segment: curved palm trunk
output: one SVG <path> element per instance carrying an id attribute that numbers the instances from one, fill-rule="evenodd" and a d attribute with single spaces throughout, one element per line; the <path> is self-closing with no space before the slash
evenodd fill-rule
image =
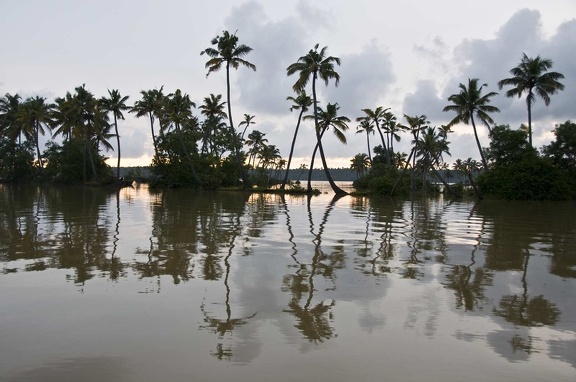
<path id="1" fill-rule="evenodd" d="M 43 172 L 43 164 L 41 155 L 40 151 L 39 142 L 39 122 L 36 123 L 35 136 L 35 143 L 37 154 L 38 161 L 40 170 L 40 172 Z"/>
<path id="2" fill-rule="evenodd" d="M 372 163 L 372 159 L 370 147 L 369 133 L 368 131 L 366 132 L 367 136 L 367 144 L 368 154 L 370 162 L 371 165 Z"/>
<path id="3" fill-rule="evenodd" d="M 532 92 L 530 91 L 527 97 L 527 101 L 528 119 L 528 127 L 529 143 L 531 148 L 532 146 L 532 134 L 531 119 L 532 121 L 531 114 L 531 104 L 530 100 L 532 99 Z"/>
<path id="4" fill-rule="evenodd" d="M 313 151 L 311 159 L 310 167 L 308 172 L 307 185 L 307 192 L 310 193 L 312 192 L 311 181 L 313 168 L 315 160 L 315 156 L 317 152 L 318 148 L 318 144 L 317 142 Z M 322 138 L 326 129 L 324 129 L 319 137 Z"/>
<path id="5" fill-rule="evenodd" d="M 158 152 L 156 139 L 154 129 L 154 118 L 152 112 L 149 112 L 149 116 L 151 125 L 151 132 L 153 143 L 155 153 L 156 157 L 158 156 Z"/>
<path id="6" fill-rule="evenodd" d="M 313 75 L 312 87 L 313 91 L 314 109 L 315 127 L 315 131 L 316 135 L 321 158 L 326 175 L 329 183 L 332 189 L 336 195 L 347 195 L 347 192 L 346 192 L 337 186 L 332 178 L 328 168 L 322 144 L 321 139 L 321 135 L 318 126 L 317 103 L 317 99 L 315 86 L 317 74 L 316 71 Z"/>
<path id="7" fill-rule="evenodd" d="M 488 169 L 488 166 L 482 150 L 480 142 L 478 136 L 477 131 L 474 120 L 473 116 L 471 116 L 471 122 L 473 127 L 474 133 L 475 138 L 477 145 L 481 158 L 483 165 L 486 170 Z"/>
<path id="8" fill-rule="evenodd" d="M 286 185 L 293 153 L 297 136 L 302 116 L 304 112 L 304 107 L 302 107 L 299 116 L 297 124 L 293 138 L 290 151 L 286 169 L 284 178 L 282 183 L 280 187 L 281 190 L 284 190 Z"/>
<path id="9" fill-rule="evenodd" d="M 115 130 L 117 141 L 118 154 L 117 167 L 117 179 L 121 178 L 120 177 L 120 166 L 121 156 L 120 141 L 118 129 L 117 124 L 117 118 L 115 113 L 113 113 L 114 117 L 114 122 Z"/>
<path id="10" fill-rule="evenodd" d="M 243 182 L 243 187 L 246 189 L 251 188 L 251 184 L 245 173 L 244 168 L 241 162 L 240 157 L 239 148 L 237 143 L 237 139 L 232 117 L 231 104 L 230 87 L 229 62 L 227 62 L 226 67 L 227 93 L 227 97 L 228 115 L 230 124 L 230 128 L 232 136 L 232 140 L 234 153 L 236 160 L 239 173 Z"/>

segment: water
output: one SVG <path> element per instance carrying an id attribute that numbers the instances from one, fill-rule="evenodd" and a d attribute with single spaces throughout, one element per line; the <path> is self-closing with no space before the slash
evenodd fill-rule
<path id="1" fill-rule="evenodd" d="M 144 186 L 122 189 L 9 187 L 0 185 L 0 381 L 196 381 L 247 380 L 476 381 L 576 381 L 576 204 L 463 200 L 452 202 L 439 198 L 404 199 L 347 197 L 335 200 L 329 192 L 313 198 L 224 192 L 198 193 L 187 190 L 150 191 Z"/>

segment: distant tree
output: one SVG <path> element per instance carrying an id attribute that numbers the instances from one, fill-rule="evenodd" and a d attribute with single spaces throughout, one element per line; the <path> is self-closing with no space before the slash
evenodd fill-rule
<path id="1" fill-rule="evenodd" d="M 500 110 L 496 107 L 488 104 L 492 101 L 489 99 L 499 93 L 492 92 L 482 95 L 482 88 L 488 84 L 478 85 L 478 78 L 468 79 L 468 87 L 461 83 L 459 84 L 460 92 L 452 95 L 447 98 L 452 104 L 447 106 L 442 110 L 445 112 L 450 111 L 454 111 L 458 114 L 447 126 L 448 128 L 459 123 L 471 123 L 474 131 L 474 135 L 484 168 L 487 169 L 488 165 L 484 156 L 478 135 L 474 119 L 474 114 L 483 123 L 487 126 L 490 132 L 490 124 L 494 124 L 494 122 L 488 113 L 499 112 Z"/>
<path id="2" fill-rule="evenodd" d="M 239 127 L 243 125 L 245 126 L 242 133 L 241 137 L 242 141 L 246 131 L 250 125 L 255 124 L 254 120 L 255 116 L 256 115 L 244 114 L 244 120 L 239 123 Z"/>
<path id="3" fill-rule="evenodd" d="M 231 103 L 230 68 L 237 69 L 241 66 L 256 70 L 255 65 L 243 59 L 243 58 L 254 49 L 244 44 L 238 44 L 238 38 L 235 34 L 231 34 L 227 31 L 223 31 L 222 36 L 217 36 L 210 42 L 214 47 L 207 48 L 201 52 L 201 55 L 205 54 L 210 57 L 205 66 L 208 70 L 207 76 L 211 73 L 219 71 L 225 64 L 227 91 L 227 102 L 230 133 L 233 141 L 233 146 L 239 173 L 242 179 L 245 188 L 250 188 L 251 185 L 242 165 L 235 129 L 232 116 Z"/>
<path id="4" fill-rule="evenodd" d="M 370 161 L 366 153 L 360 153 L 358 154 L 357 154 L 351 159 L 351 163 L 350 168 L 355 171 L 356 171 L 357 177 L 358 178 L 364 175 L 366 171 L 370 166 Z"/>
<path id="5" fill-rule="evenodd" d="M 505 86 L 513 86 L 506 93 L 507 97 L 520 97 L 526 92 L 526 101 L 528 113 L 528 133 L 529 143 L 532 147 L 532 119 L 531 108 L 537 97 L 538 96 L 544 100 L 546 107 L 550 104 L 550 96 L 560 91 L 564 90 L 564 85 L 558 81 L 565 76 L 559 72 L 547 72 L 553 65 L 552 60 L 540 57 L 530 58 L 524 53 L 522 59 L 519 65 L 510 70 L 512 77 L 504 79 L 497 83 L 501 90 Z"/>

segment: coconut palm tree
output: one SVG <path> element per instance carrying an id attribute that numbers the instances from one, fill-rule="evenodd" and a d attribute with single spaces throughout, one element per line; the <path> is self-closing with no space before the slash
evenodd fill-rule
<path id="1" fill-rule="evenodd" d="M 367 138 L 367 142 L 368 156 L 369 162 L 372 163 L 372 159 L 370 145 L 370 140 L 369 138 L 370 134 L 374 134 L 374 125 L 371 120 L 363 119 L 357 127 L 357 129 L 356 133 L 365 133 Z"/>
<path id="2" fill-rule="evenodd" d="M 232 117 L 231 104 L 230 68 L 237 69 L 241 66 L 256 70 L 255 65 L 243 59 L 243 58 L 254 49 L 244 44 L 238 44 L 238 38 L 235 34 L 231 34 L 227 31 L 223 31 L 222 36 L 217 36 L 210 42 L 214 47 L 207 48 L 200 53 L 201 55 L 206 54 L 210 59 L 206 62 L 205 66 L 208 70 L 207 76 L 214 72 L 219 71 L 224 64 L 226 72 L 227 99 L 229 126 L 233 142 L 233 146 L 239 172 L 245 188 L 249 188 L 251 186 L 243 167 L 240 156 L 240 149 L 237 143 L 237 139 Z"/>
<path id="3" fill-rule="evenodd" d="M 46 98 L 37 96 L 32 98 L 28 98 L 25 102 L 20 105 L 16 119 L 22 128 L 23 133 L 29 140 L 33 141 L 36 148 L 38 165 L 41 171 L 43 170 L 43 165 L 39 143 L 39 135 L 45 135 L 45 131 L 44 127 L 50 129 L 51 118 L 50 120 L 52 105 L 46 103 Z"/>
<path id="4" fill-rule="evenodd" d="M 387 145 L 384 135 L 383 135 L 380 123 L 384 117 L 389 108 L 384 108 L 380 106 L 373 110 L 368 108 L 362 109 L 365 115 L 356 119 L 359 123 L 363 120 L 368 120 L 373 121 L 379 134 L 381 139 L 382 145 L 386 154 L 386 161 L 388 165 L 391 165 L 391 159 L 390 154 L 388 149 L 389 145 Z"/>
<path id="5" fill-rule="evenodd" d="M 345 133 L 349 128 L 347 124 L 351 121 L 348 117 L 342 116 L 338 116 L 339 107 L 337 103 L 331 104 L 329 103 L 324 111 L 321 107 L 317 107 L 317 115 L 308 115 L 303 118 L 306 119 L 315 119 L 318 121 L 318 125 L 320 129 L 319 139 L 313 152 L 308 177 L 308 183 L 307 187 L 308 192 L 312 192 L 311 181 L 312 174 L 316 153 L 321 144 L 321 141 L 326 131 L 331 127 L 336 137 L 341 143 L 346 144 L 347 142 Z"/>
<path id="6" fill-rule="evenodd" d="M 563 74 L 556 72 L 547 72 L 553 65 L 552 60 L 538 56 L 534 58 L 530 58 L 524 53 L 519 65 L 510 70 L 512 77 L 504 79 L 498 82 L 498 85 L 501 90 L 504 86 L 513 86 L 506 93 L 507 97 L 520 97 L 526 92 L 526 101 L 528 113 L 528 126 L 529 142 L 532 147 L 532 122 L 531 107 L 538 96 L 544 100 L 546 107 L 550 104 L 550 96 L 560 91 L 564 90 L 564 85 L 557 80 L 564 78 Z"/>
<path id="7" fill-rule="evenodd" d="M 6 93 L 4 97 L 0 99 L 0 134 L 14 140 L 17 138 L 20 144 L 21 127 L 17 120 L 18 111 L 21 104 L 21 97 L 17 94 L 11 95 L 10 93 Z"/>
<path id="8" fill-rule="evenodd" d="M 248 160 L 248 164 L 249 166 L 252 159 L 252 165 L 255 169 L 256 165 L 256 157 L 268 143 L 268 139 L 264 138 L 266 134 L 261 132 L 258 130 L 253 130 L 248 136 L 246 143 L 247 146 L 251 147 L 250 152 L 251 154 Z"/>
<path id="9" fill-rule="evenodd" d="M 129 112 L 134 113 L 136 117 L 148 116 L 150 121 L 151 133 L 155 154 L 157 157 L 158 153 L 156 135 L 154 129 L 154 122 L 159 113 L 164 98 L 163 91 L 163 85 L 160 89 L 144 90 L 141 91 L 141 99 L 135 102 Z"/>
<path id="10" fill-rule="evenodd" d="M 197 108 L 201 110 L 201 114 L 206 118 L 202 124 L 203 128 L 202 149 L 202 153 L 208 152 L 208 145 L 213 154 L 216 153 L 215 138 L 221 128 L 226 128 L 226 124 L 222 120 L 227 118 L 227 114 L 225 111 L 226 102 L 221 101 L 222 97 L 221 93 L 217 95 L 211 94 L 203 99 L 203 104 Z"/>
<path id="11" fill-rule="evenodd" d="M 404 131 L 404 126 L 398 123 L 397 124 L 397 119 L 395 115 L 390 111 L 386 111 L 382 119 L 382 124 L 383 128 L 387 134 L 389 138 L 388 142 L 391 155 L 391 160 L 393 160 L 395 154 L 393 145 L 394 141 L 400 142 L 401 138 L 399 134 L 400 132 Z"/>
<path id="12" fill-rule="evenodd" d="M 488 170 L 488 166 L 484 156 L 478 136 L 474 118 L 475 115 L 481 122 L 487 126 L 490 132 L 490 125 L 495 123 L 488 113 L 501 112 L 498 108 L 488 104 L 492 101 L 489 99 L 499 93 L 492 92 L 482 95 L 482 88 L 488 84 L 478 85 L 478 78 L 468 79 L 468 87 L 461 83 L 459 84 L 460 92 L 449 96 L 447 100 L 453 103 L 443 108 L 443 112 L 455 111 L 457 114 L 452 121 L 447 124 L 447 129 L 459 123 L 472 124 L 475 138 L 484 168 Z"/>
<path id="13" fill-rule="evenodd" d="M 327 86 L 331 78 L 335 80 L 336 87 L 339 82 L 340 76 L 334 69 L 334 65 L 340 65 L 340 59 L 332 56 L 326 56 L 327 47 L 323 47 L 319 52 L 319 44 L 316 44 L 314 48 L 309 51 L 307 55 L 300 57 L 297 62 L 292 64 L 287 67 L 287 75 L 289 76 L 296 73 L 300 73 L 298 79 L 294 84 L 292 89 L 296 92 L 300 92 L 304 90 L 312 76 L 312 88 L 316 138 L 325 172 L 331 187 L 338 196 L 348 194 L 336 185 L 329 171 L 321 141 L 321 131 L 318 118 L 318 102 L 316 90 L 316 82 L 319 77 Z"/>
<path id="14" fill-rule="evenodd" d="M 415 143 L 415 155 L 420 157 L 420 164 L 424 175 L 429 170 L 431 170 L 444 186 L 446 191 L 456 196 L 443 177 L 439 173 L 436 168 L 438 166 L 443 162 L 443 155 L 446 154 L 451 155 L 449 151 L 449 143 L 444 135 L 438 132 L 436 128 L 432 127 L 427 127 L 419 136 Z"/>
<path id="15" fill-rule="evenodd" d="M 182 149 L 182 154 L 186 159 L 190 167 L 191 174 L 196 184 L 200 185 L 200 179 L 196 171 L 190 152 L 185 143 L 182 128 L 182 126 L 188 125 L 193 118 L 192 109 L 196 107 L 195 103 L 191 101 L 189 95 L 185 93 L 183 94 L 179 88 L 173 93 L 168 95 L 166 101 L 165 110 L 166 114 L 165 117 L 168 122 L 173 125 Z"/>
<path id="16" fill-rule="evenodd" d="M 115 133 L 116 137 L 118 154 L 117 165 L 117 178 L 120 178 L 120 167 L 121 155 L 120 140 L 117 123 L 118 119 L 125 120 L 124 116 L 122 112 L 130 109 L 130 107 L 126 105 L 126 101 L 128 100 L 129 96 L 121 96 L 120 92 L 116 89 L 108 90 L 109 98 L 103 97 L 100 100 L 100 106 L 104 111 L 112 113 L 114 122 Z"/>
<path id="17" fill-rule="evenodd" d="M 239 123 L 239 127 L 243 125 L 245 125 L 241 136 L 241 140 L 243 140 L 244 135 L 247 129 L 251 124 L 255 124 L 256 123 L 252 120 L 256 117 L 254 116 L 256 115 L 244 114 L 244 120 Z"/>
<path id="18" fill-rule="evenodd" d="M 289 155 L 284 178 L 282 183 L 280 187 L 281 190 L 284 190 L 286 185 L 291 163 L 295 145 L 296 140 L 303 114 L 308 111 L 309 108 L 312 104 L 312 98 L 306 94 L 305 90 L 302 90 L 295 99 L 291 96 L 287 97 L 287 100 L 292 101 L 293 105 L 291 107 L 289 111 L 300 110 L 297 123 L 294 134 Z"/>
<path id="19" fill-rule="evenodd" d="M 359 153 L 354 156 L 351 160 L 351 164 L 350 168 L 356 171 L 357 177 L 358 178 L 363 175 L 365 174 L 366 170 L 370 167 L 371 161 L 367 155 L 367 154 L 363 153 Z"/>

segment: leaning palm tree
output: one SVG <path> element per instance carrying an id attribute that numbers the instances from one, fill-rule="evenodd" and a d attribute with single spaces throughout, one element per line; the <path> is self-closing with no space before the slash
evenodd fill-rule
<path id="1" fill-rule="evenodd" d="M 321 144 L 321 141 L 326 131 L 331 127 L 335 136 L 341 143 L 346 144 L 347 142 L 345 132 L 349 129 L 348 124 L 351 120 L 345 116 L 339 116 L 338 113 L 339 107 L 337 103 L 331 104 L 329 103 L 324 111 L 321 107 L 317 107 L 317 116 L 311 115 L 304 116 L 304 119 L 317 119 L 320 132 L 319 137 L 320 141 L 316 145 L 313 151 L 311 161 L 308 177 L 307 191 L 312 193 L 311 180 L 316 153 Z"/>
<path id="2" fill-rule="evenodd" d="M 210 59 L 206 62 L 205 66 L 208 70 L 207 76 L 214 72 L 219 71 L 225 64 L 226 75 L 228 115 L 234 152 L 239 172 L 245 188 L 249 188 L 251 186 L 242 165 L 240 154 L 240 149 L 237 143 L 237 138 L 233 122 L 231 107 L 230 84 L 230 68 L 237 69 L 241 66 L 247 67 L 255 71 L 257 66 L 243 59 L 243 58 L 254 49 L 244 44 L 238 44 L 238 38 L 235 34 L 231 34 L 227 31 L 223 31 L 222 36 L 217 36 L 211 40 L 211 45 L 216 46 L 207 48 L 200 53 L 201 55 L 206 54 Z"/>
<path id="3" fill-rule="evenodd" d="M 122 112 L 130 109 L 126 104 L 127 99 L 128 101 L 129 96 L 121 96 L 120 92 L 116 89 L 108 90 L 109 95 L 108 98 L 104 97 L 100 98 L 100 106 L 104 111 L 112 113 L 114 122 L 115 133 L 117 144 L 118 155 L 117 164 L 117 179 L 121 178 L 120 177 L 120 167 L 121 155 L 120 140 L 117 123 L 118 119 L 125 120 L 124 116 Z"/>
<path id="4" fill-rule="evenodd" d="M 364 119 L 363 119 L 357 127 L 357 129 L 356 133 L 365 133 L 367 138 L 367 142 L 368 156 L 369 162 L 372 163 L 372 159 L 370 147 L 370 134 L 374 134 L 374 125 L 370 120 Z"/>
<path id="5" fill-rule="evenodd" d="M 292 101 L 293 105 L 291 107 L 289 111 L 300 110 L 297 123 L 294 134 L 289 155 L 284 178 L 280 188 L 283 191 L 287 182 L 289 172 L 294 150 L 296 140 L 303 114 L 307 111 L 312 104 L 312 99 L 303 89 L 296 98 L 291 96 L 287 97 L 287 100 Z"/>
<path id="6" fill-rule="evenodd" d="M 507 97 L 520 97 L 525 93 L 527 94 L 526 99 L 528 114 L 528 128 L 529 142 L 532 147 L 532 125 L 531 106 L 536 100 L 536 95 L 544 100 L 546 106 L 550 105 L 550 96 L 564 89 L 564 85 L 557 80 L 564 78 L 563 74 L 556 72 L 547 72 L 552 66 L 552 60 L 538 56 L 535 58 L 529 58 L 524 52 L 522 59 L 519 65 L 509 70 L 513 77 L 504 79 L 498 82 L 498 85 L 501 90 L 504 86 L 513 86 L 506 93 Z"/>
<path id="7" fill-rule="evenodd" d="M 447 98 L 452 104 L 444 107 L 443 112 L 454 111 L 458 114 L 446 127 L 449 128 L 459 123 L 472 124 L 473 129 L 476 142 L 484 168 L 488 170 L 488 167 L 478 136 L 474 118 L 474 114 L 484 124 L 490 129 L 490 125 L 495 123 L 488 113 L 501 112 L 498 108 L 488 104 L 492 101 L 489 99 L 499 93 L 492 92 L 482 95 L 482 88 L 488 84 L 478 85 L 478 78 L 468 79 L 468 87 L 461 83 L 459 84 L 460 92 L 452 95 Z"/>
<path id="8" fill-rule="evenodd" d="M 250 125 L 255 124 L 254 120 L 255 116 L 256 115 L 244 114 L 244 120 L 239 123 L 239 127 L 243 125 L 245 126 L 242 133 L 241 138 L 242 140 L 244 136 L 246 131 Z"/>
<path id="9" fill-rule="evenodd" d="M 329 183 L 336 195 L 345 195 L 347 193 L 336 185 L 329 171 L 321 141 L 321 133 L 318 118 L 318 103 L 316 89 L 316 81 L 318 77 L 323 80 L 327 86 L 330 80 L 334 78 L 336 87 L 339 82 L 340 76 L 334 69 L 334 65 L 340 65 L 340 59 L 336 57 L 330 56 L 326 57 L 327 46 L 318 51 L 319 44 L 316 44 L 314 48 L 309 51 L 308 54 L 299 58 L 296 63 L 289 65 L 287 69 L 287 75 L 289 76 L 298 72 L 299 74 L 298 80 L 294 84 L 292 89 L 296 92 L 300 92 L 304 90 L 312 76 L 312 88 L 316 138 L 325 172 Z"/>

